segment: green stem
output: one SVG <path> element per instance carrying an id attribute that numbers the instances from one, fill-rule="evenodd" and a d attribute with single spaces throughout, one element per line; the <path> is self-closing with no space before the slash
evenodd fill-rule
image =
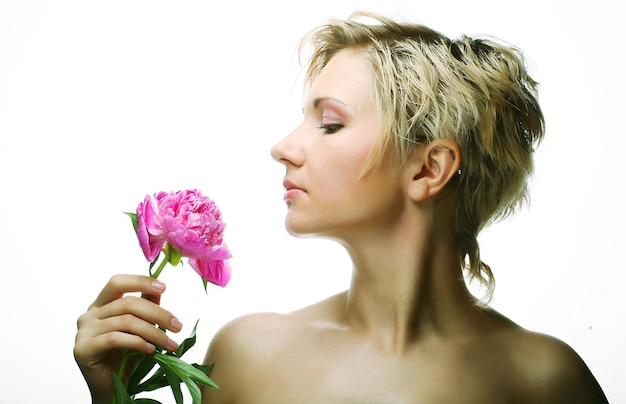
<path id="1" fill-rule="evenodd" d="M 128 350 L 124 348 L 122 359 L 119 370 L 118 375 L 119 379 L 123 381 L 123 377 L 127 363 L 128 359 Z M 112 403 L 113 404 L 117 404 L 117 400 L 114 396 Z"/>
<path id="2" fill-rule="evenodd" d="M 163 259 L 154 273 L 153 274 L 150 270 L 150 276 L 155 279 L 157 279 L 160 274 L 165 267 L 168 262 L 167 256 L 165 254 L 163 258 Z"/>
<path id="3" fill-rule="evenodd" d="M 168 262 L 169 261 L 167 255 L 168 254 L 164 254 L 163 260 L 162 260 L 157 269 L 153 274 L 151 271 L 150 276 L 156 280 Z M 159 326 L 159 329 L 164 332 L 167 330 L 163 327 Z"/>
<path id="4" fill-rule="evenodd" d="M 127 363 L 128 359 L 128 351 L 126 348 L 123 353 L 123 357 L 122 360 L 118 374 L 120 380 L 124 380 L 123 377 Z"/>

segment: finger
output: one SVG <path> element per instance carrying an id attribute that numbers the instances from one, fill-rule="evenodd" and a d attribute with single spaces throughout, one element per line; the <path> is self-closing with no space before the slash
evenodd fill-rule
<path id="1" fill-rule="evenodd" d="M 112 318 L 125 315 L 131 315 L 140 319 L 152 325 L 157 324 L 162 327 L 171 331 L 176 332 L 180 331 L 183 325 L 180 322 L 171 312 L 152 302 L 146 299 L 134 296 L 126 296 L 113 301 L 102 307 L 93 310 L 93 314 L 96 319 L 103 320 L 108 318 Z"/>
<path id="2" fill-rule="evenodd" d="M 178 344 L 173 340 L 164 332 L 155 326 L 132 315 L 124 315 L 108 318 L 97 323 L 97 325 L 84 333 L 81 338 L 91 338 L 97 340 L 103 335 L 109 335 L 109 338 L 113 338 L 116 342 L 120 343 L 118 333 L 134 335 L 140 338 L 145 342 L 148 342 L 154 345 L 163 347 L 172 351 L 178 349 Z M 122 341 L 133 341 L 133 343 L 139 343 L 134 340 L 122 339 Z"/>
<path id="3" fill-rule="evenodd" d="M 127 333 L 119 331 L 109 333 L 87 338 L 79 336 L 76 341 L 74 349 L 74 355 L 79 363 L 88 363 L 92 361 L 97 361 L 113 350 L 121 350 L 128 349 L 147 354 L 151 354 L 156 349 L 154 344 L 149 342 L 137 335 Z"/>
<path id="4" fill-rule="evenodd" d="M 125 293 L 138 292 L 148 295 L 161 295 L 165 290 L 165 284 L 148 276 L 119 274 L 112 276 L 90 307 L 90 309 L 94 307 L 100 307 L 106 304 L 122 297 Z"/>
<path id="5" fill-rule="evenodd" d="M 143 298 L 156 304 L 160 304 L 161 296 L 162 295 L 152 295 L 142 294 L 142 298 Z"/>

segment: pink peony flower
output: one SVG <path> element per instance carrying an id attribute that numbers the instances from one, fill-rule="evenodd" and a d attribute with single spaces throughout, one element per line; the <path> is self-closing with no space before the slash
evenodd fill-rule
<path id="1" fill-rule="evenodd" d="M 223 241 L 223 234 L 225 226 L 221 219 L 221 212 L 210 198 L 203 196 L 199 190 L 185 190 L 176 192 L 159 192 L 152 197 L 148 194 L 136 209 L 137 221 L 137 234 L 140 245 L 146 258 L 150 262 L 154 262 L 160 253 L 166 248 L 173 249 L 178 253 L 176 256 L 189 258 L 189 263 L 204 280 L 223 287 L 228 283 L 231 275 L 230 265 L 225 261 L 232 256 Z"/>

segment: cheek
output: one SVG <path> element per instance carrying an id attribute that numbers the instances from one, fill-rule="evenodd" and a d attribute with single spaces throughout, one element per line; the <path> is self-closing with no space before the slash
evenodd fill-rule
<path id="1" fill-rule="evenodd" d="M 344 148 L 341 154 L 333 151 L 332 156 L 328 155 L 324 169 L 325 174 L 328 185 L 335 194 L 342 190 L 346 191 L 359 186 L 361 182 L 362 171 L 370 148 L 354 149 Z"/>

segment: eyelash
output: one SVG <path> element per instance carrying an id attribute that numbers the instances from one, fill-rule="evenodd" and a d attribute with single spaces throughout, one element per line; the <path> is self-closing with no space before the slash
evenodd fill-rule
<path id="1" fill-rule="evenodd" d="M 323 125 L 325 124 L 320 124 L 319 126 L 318 124 L 318 129 L 323 129 L 325 134 L 333 134 L 340 130 L 340 129 L 344 127 L 344 125 L 340 124 L 331 124 Z"/>

